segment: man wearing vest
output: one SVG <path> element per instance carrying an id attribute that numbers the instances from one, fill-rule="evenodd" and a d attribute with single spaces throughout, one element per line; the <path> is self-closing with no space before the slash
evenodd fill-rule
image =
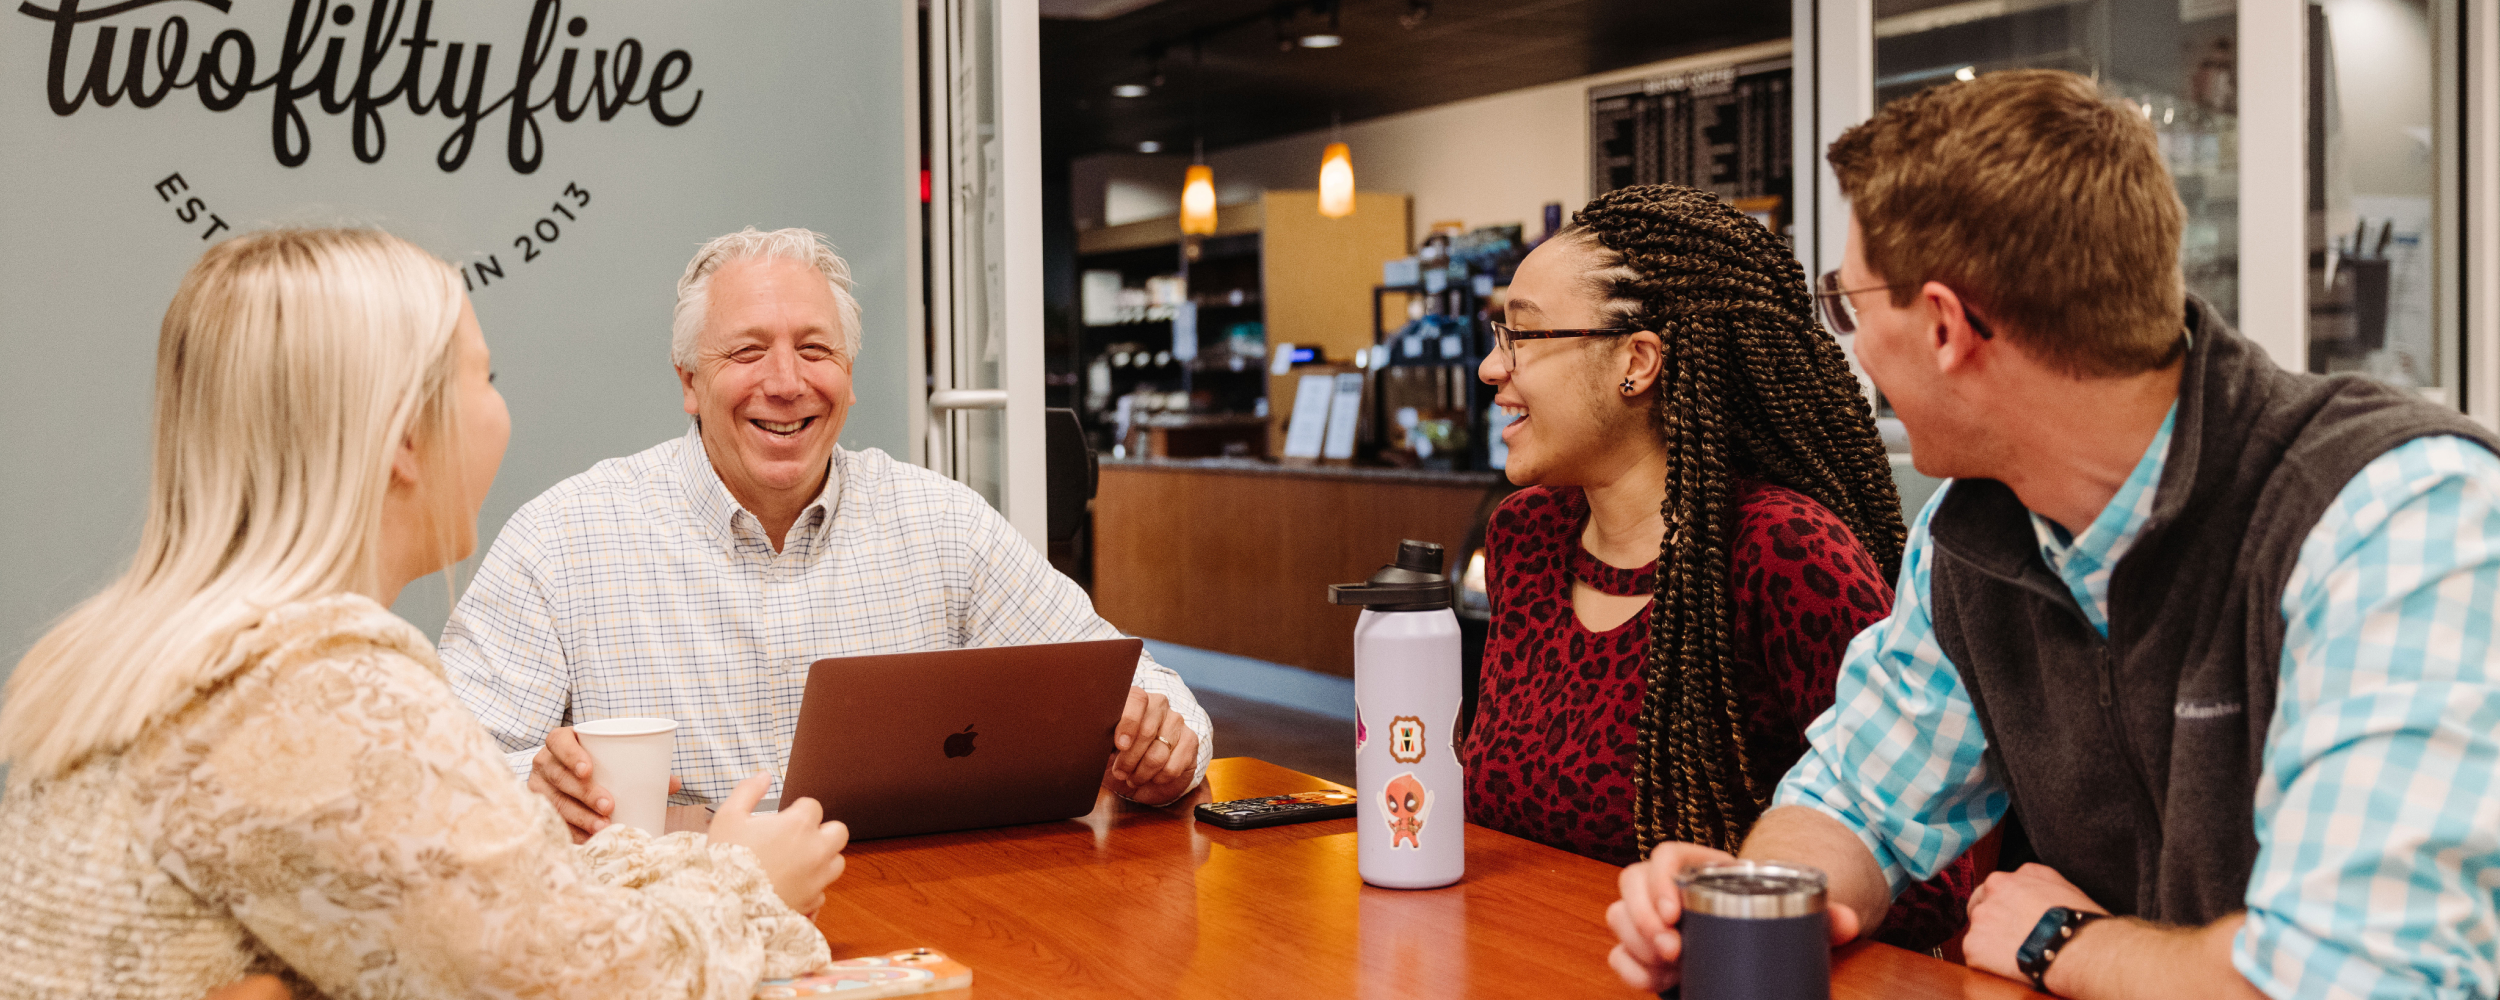
<path id="1" fill-rule="evenodd" d="M 1949 479 L 1911 525 L 1893 612 L 1850 644 L 1833 707 L 1810 726 L 1811 751 L 1786 777 L 1741 852 L 1826 871 L 1835 943 L 1865 935 L 1899 889 L 1930 876 L 2003 822 L 2008 862 L 1972 896 L 1967 962 L 2066 997 L 2489 997 L 2499 994 L 2500 707 L 2494 623 L 2500 588 L 2500 440 L 2453 412 L 2375 382 L 2286 372 L 2184 288 L 2177 255 L 2184 214 L 2146 120 L 2071 73 L 1995 73 L 1897 101 L 1835 142 L 1828 155 L 1854 214 L 1844 265 L 1817 293 L 1907 427 L 1920 471 Z M 1730 859 L 1700 846 L 1664 843 L 1622 875 L 1623 898 L 1606 912 L 1621 941 L 1609 961 L 1632 985 L 1656 990 L 1677 981 L 1677 872 Z"/>

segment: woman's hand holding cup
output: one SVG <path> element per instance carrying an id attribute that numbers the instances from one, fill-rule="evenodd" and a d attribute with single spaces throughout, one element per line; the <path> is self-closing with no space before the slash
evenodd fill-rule
<path id="1" fill-rule="evenodd" d="M 708 832 L 711 841 L 746 845 L 757 857 L 781 898 L 794 911 L 811 917 L 822 905 L 825 889 L 840 876 L 846 863 L 841 854 L 848 841 L 848 827 L 839 821 L 823 822 L 821 806 L 812 798 L 801 798 L 775 814 L 758 816 L 753 812 L 772 786 L 770 775 L 760 773 L 739 784 L 713 818 Z"/>

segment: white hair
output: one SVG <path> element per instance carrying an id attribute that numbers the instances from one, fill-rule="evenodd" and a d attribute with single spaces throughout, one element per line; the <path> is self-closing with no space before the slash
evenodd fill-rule
<path id="1" fill-rule="evenodd" d="M 762 233 L 751 226 L 710 240 L 695 252 L 677 286 L 677 298 L 672 320 L 672 361 L 679 370 L 692 371 L 696 366 L 695 343 L 706 319 L 710 278 L 722 265 L 746 259 L 777 259 L 797 261 L 812 266 L 827 279 L 836 303 L 835 323 L 841 357 L 846 364 L 857 358 L 861 339 L 860 308 L 852 293 L 850 269 L 824 235 L 804 228 L 788 228 Z"/>
<path id="2" fill-rule="evenodd" d="M 92 754 L 118 752 L 204 687 L 239 666 L 235 643 L 274 607 L 380 585 L 383 506 L 394 453 L 411 436 L 434 455 L 456 454 L 456 394 L 450 389 L 453 336 L 463 305 L 462 283 L 450 266 L 396 237 L 374 230 L 272 230 L 236 237 L 209 249 L 184 278 L 162 322 L 156 369 L 152 475 L 146 524 L 132 567 L 48 632 L 17 665 L 0 708 L 0 756 L 26 774 L 53 777 Z"/>

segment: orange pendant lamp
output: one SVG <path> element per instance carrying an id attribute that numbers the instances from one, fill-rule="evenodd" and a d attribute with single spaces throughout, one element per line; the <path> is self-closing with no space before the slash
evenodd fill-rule
<path id="1" fill-rule="evenodd" d="M 1215 233 L 1217 225 L 1216 195 L 1213 188 L 1211 167 L 1204 164 L 1194 164 L 1188 168 L 1181 200 L 1180 229 L 1184 235 L 1208 236 Z"/>
<path id="2" fill-rule="evenodd" d="M 1318 203 L 1320 215 L 1330 218 L 1343 218 L 1355 212 L 1355 189 L 1349 149 L 1346 143 L 1335 142 L 1328 145 L 1324 151 L 1318 185 Z"/>
<path id="3" fill-rule="evenodd" d="M 1205 164 L 1202 109 L 1203 87 L 1203 52 L 1194 36 L 1192 40 L 1193 62 L 1193 129 L 1197 134 L 1193 139 L 1193 164 L 1188 168 L 1182 193 L 1179 226 L 1182 236 L 1212 236 L 1217 230 L 1217 198 L 1213 187 L 1211 167 Z M 1189 256 L 1196 256 L 1193 246 Z"/>

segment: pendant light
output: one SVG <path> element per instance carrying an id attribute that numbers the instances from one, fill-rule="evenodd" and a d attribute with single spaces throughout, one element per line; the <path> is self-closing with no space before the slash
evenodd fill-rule
<path id="1" fill-rule="evenodd" d="M 1319 178 L 1319 213 L 1330 218 L 1343 218 L 1355 212 L 1354 183 L 1348 146 L 1341 142 L 1328 144 L 1324 153 Z"/>
<path id="2" fill-rule="evenodd" d="M 1197 40 L 1193 38 L 1193 126 L 1199 134 L 1194 141 L 1193 162 L 1187 171 L 1181 199 L 1180 230 L 1184 236 L 1212 236 L 1217 226 L 1216 196 L 1212 182 L 1212 169 L 1204 162 L 1202 105 L 1203 95 L 1203 54 Z"/>
<path id="3" fill-rule="evenodd" d="M 1333 141 L 1324 149 L 1318 184 L 1318 210 L 1322 216 L 1333 219 L 1346 217 L 1355 211 L 1355 189 L 1348 145 L 1342 141 L 1342 127 L 1332 114 Z"/>
<path id="4" fill-rule="evenodd" d="M 1188 167 L 1181 202 L 1180 230 L 1185 235 L 1211 236 L 1215 233 L 1217 225 L 1216 195 L 1212 183 L 1212 168 L 1201 162 Z"/>

